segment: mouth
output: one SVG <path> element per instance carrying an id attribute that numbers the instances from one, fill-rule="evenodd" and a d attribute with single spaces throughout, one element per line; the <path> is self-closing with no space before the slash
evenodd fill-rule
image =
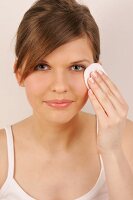
<path id="1" fill-rule="evenodd" d="M 66 108 L 70 106 L 74 101 L 70 100 L 62 99 L 64 100 L 56 100 L 58 99 L 54 100 L 44 101 L 47 105 L 51 107 L 61 109 L 59 108 L 63 109 L 61 108 Z"/>

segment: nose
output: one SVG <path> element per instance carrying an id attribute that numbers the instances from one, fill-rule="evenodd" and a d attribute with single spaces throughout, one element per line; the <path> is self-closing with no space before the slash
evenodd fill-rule
<path id="1" fill-rule="evenodd" d="M 69 88 L 68 83 L 68 79 L 67 74 L 64 73 L 66 72 L 58 72 L 54 74 L 54 76 L 52 86 L 52 91 L 55 92 L 60 93 L 64 93 L 65 91 L 65 94 L 68 90 L 68 86 Z"/>

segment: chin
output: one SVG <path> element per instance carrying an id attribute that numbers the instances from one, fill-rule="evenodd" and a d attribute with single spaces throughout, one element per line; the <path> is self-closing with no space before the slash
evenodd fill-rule
<path id="1" fill-rule="evenodd" d="M 48 121 L 51 123 L 55 123 L 59 125 L 61 125 L 65 124 L 69 122 L 75 118 L 77 116 L 78 112 L 70 111 L 64 111 L 60 112 L 56 112 L 50 113 L 50 111 L 48 115 L 47 113 L 47 118 L 45 114 L 45 118 L 47 122 Z"/>

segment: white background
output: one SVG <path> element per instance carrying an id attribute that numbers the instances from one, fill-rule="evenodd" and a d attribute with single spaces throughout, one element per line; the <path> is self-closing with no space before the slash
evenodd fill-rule
<path id="1" fill-rule="evenodd" d="M 101 40 L 101 59 L 103 66 L 110 77 L 120 90 L 122 94 L 126 100 L 129 106 L 129 110 L 128 117 L 133 121 L 133 66 L 132 62 L 133 54 L 133 1 L 131 0 L 78 0 L 88 5 L 94 18 L 95 18 L 100 30 Z M 0 128 L 4 127 L 7 124 L 11 124 L 21 120 L 25 118 L 31 114 L 31 108 L 28 102 L 26 97 L 24 88 L 18 86 L 17 82 L 13 73 L 13 65 L 15 58 L 14 47 L 15 39 L 15 35 L 19 24 L 24 14 L 34 1 L 34 0 L 21 0 L 1 1 L 0 2 Z M 87 112 L 95 113 L 94 112 L 90 103 L 87 103 L 83 110 Z"/>

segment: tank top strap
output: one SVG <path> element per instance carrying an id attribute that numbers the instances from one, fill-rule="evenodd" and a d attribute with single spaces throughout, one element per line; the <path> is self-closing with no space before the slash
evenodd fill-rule
<path id="1" fill-rule="evenodd" d="M 7 125 L 5 128 L 7 140 L 7 146 L 8 160 L 8 179 L 13 178 L 14 174 L 14 151 L 13 136 L 12 129 L 10 125 Z"/>

